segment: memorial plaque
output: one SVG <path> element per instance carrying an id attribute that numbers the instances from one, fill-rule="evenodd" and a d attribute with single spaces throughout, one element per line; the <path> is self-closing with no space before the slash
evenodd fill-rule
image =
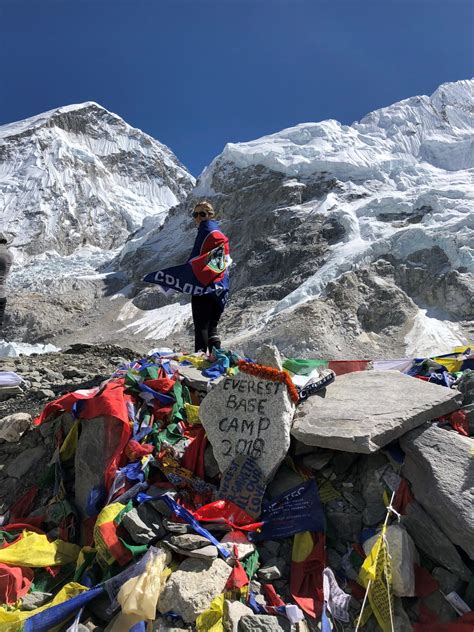
<path id="1" fill-rule="evenodd" d="M 200 406 L 200 417 L 221 472 L 225 471 L 236 455 L 241 454 L 252 457 L 261 469 L 266 481 L 272 476 L 287 453 L 290 442 L 290 432 L 294 411 L 294 406 L 290 398 L 285 384 L 262 379 L 242 372 L 234 377 L 226 377 L 205 397 Z"/>
<path id="2" fill-rule="evenodd" d="M 245 511 L 254 518 L 260 517 L 262 500 L 266 487 L 262 472 L 255 459 L 252 457 L 241 454 L 235 457 L 225 471 L 222 476 L 219 492 L 219 498 L 230 500 Z"/>

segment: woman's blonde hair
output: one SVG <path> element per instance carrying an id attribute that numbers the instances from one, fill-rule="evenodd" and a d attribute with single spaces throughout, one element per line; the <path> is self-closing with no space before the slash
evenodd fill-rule
<path id="1" fill-rule="evenodd" d="M 195 211 L 198 209 L 205 209 L 208 214 L 211 218 L 215 216 L 215 212 L 213 207 L 211 203 L 206 200 L 203 201 L 199 202 L 195 205 L 194 210 Z"/>

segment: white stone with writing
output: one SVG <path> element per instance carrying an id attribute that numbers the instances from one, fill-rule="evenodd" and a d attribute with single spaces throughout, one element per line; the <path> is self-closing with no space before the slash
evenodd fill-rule
<path id="1" fill-rule="evenodd" d="M 221 472 L 225 470 L 236 455 L 241 454 L 253 457 L 259 466 L 266 481 L 270 479 L 287 453 L 290 443 L 290 433 L 294 412 L 294 406 L 289 396 L 286 385 L 280 382 L 274 382 L 249 375 L 242 372 L 234 377 L 226 377 L 205 397 L 200 406 L 200 417 Z"/>

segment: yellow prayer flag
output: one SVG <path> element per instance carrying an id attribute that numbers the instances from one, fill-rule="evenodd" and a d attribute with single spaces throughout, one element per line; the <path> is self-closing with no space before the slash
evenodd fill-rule
<path id="1" fill-rule="evenodd" d="M 379 625 L 383 632 L 391 632 L 392 628 L 391 624 L 392 600 L 391 588 L 392 578 L 390 563 L 386 542 L 384 537 L 385 529 L 384 529 L 372 548 L 369 554 L 365 560 L 359 572 L 359 581 L 367 588 L 370 580 L 370 586 L 368 594 L 368 600 Z M 361 613 L 361 619 L 365 619 L 364 613 Z"/>
<path id="2" fill-rule="evenodd" d="M 196 618 L 196 628 L 197 632 L 224 632 L 223 621 L 224 594 L 221 594 L 212 601 L 208 609 Z"/>
<path id="3" fill-rule="evenodd" d="M 184 406 L 185 408 L 186 415 L 186 419 L 189 423 L 194 424 L 200 424 L 201 422 L 199 418 L 199 406 L 193 405 L 189 403 L 186 402 Z"/>
<path id="4" fill-rule="evenodd" d="M 58 539 L 52 542 L 44 535 L 24 530 L 22 538 L 9 546 L 0 550 L 0 561 L 13 566 L 42 567 L 56 566 L 75 562 L 80 552 L 80 547 L 74 544 L 68 543 Z"/>
<path id="5" fill-rule="evenodd" d="M 27 619 L 51 607 L 67 601 L 80 594 L 90 589 L 75 582 L 70 582 L 61 589 L 49 603 L 34 610 L 30 611 L 10 610 L 0 607 L 0 628 L 1 632 L 21 632 L 23 628 L 23 622 Z"/>
<path id="6" fill-rule="evenodd" d="M 325 504 L 341 497 L 341 493 L 334 487 L 330 480 L 320 478 L 317 482 L 318 484 L 318 490 L 320 499 L 323 504 Z"/>
<path id="7" fill-rule="evenodd" d="M 70 430 L 63 442 L 60 449 L 60 457 L 61 461 L 66 461 L 70 459 L 75 453 L 77 447 L 78 441 L 78 435 L 80 419 L 76 419 L 76 420 Z"/>

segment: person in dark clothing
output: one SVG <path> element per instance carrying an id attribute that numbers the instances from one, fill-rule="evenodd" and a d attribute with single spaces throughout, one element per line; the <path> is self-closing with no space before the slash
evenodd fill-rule
<path id="1" fill-rule="evenodd" d="M 9 274 L 13 259 L 12 255 L 7 246 L 8 241 L 4 232 L 0 232 L 0 332 L 3 327 L 4 314 L 7 301 L 6 296 L 6 281 L 8 274 Z"/>
<path id="2" fill-rule="evenodd" d="M 219 321 L 223 312 L 223 305 L 217 298 L 215 292 L 201 295 L 193 295 L 191 300 L 195 339 L 195 351 L 211 352 L 213 348 L 219 349 L 222 345 L 217 330 Z M 217 223 L 214 219 L 215 215 L 213 207 L 208 201 L 197 203 L 192 215 L 198 229 L 198 233 L 191 254 L 190 259 L 211 251 L 220 245 L 224 246 L 224 256 L 229 257 L 228 238 L 220 231 Z"/>
<path id="3" fill-rule="evenodd" d="M 221 342 L 217 330 L 218 325 L 222 312 L 215 298 L 208 294 L 201 296 L 193 296 L 191 300 L 195 339 L 195 351 L 212 351 L 213 347 L 217 349 L 221 349 Z"/>
<path id="4" fill-rule="evenodd" d="M 192 251 L 186 263 L 149 273 L 143 278 L 144 282 L 157 284 L 165 294 L 181 292 L 192 296 L 192 311 L 195 333 L 195 351 L 212 352 L 213 348 L 220 348 L 220 341 L 217 331 L 217 327 L 228 298 L 229 288 L 229 280 L 228 267 L 231 262 L 229 252 L 229 241 L 216 222 L 213 206 L 208 201 L 201 201 L 194 208 L 192 216 L 198 230 Z"/>

